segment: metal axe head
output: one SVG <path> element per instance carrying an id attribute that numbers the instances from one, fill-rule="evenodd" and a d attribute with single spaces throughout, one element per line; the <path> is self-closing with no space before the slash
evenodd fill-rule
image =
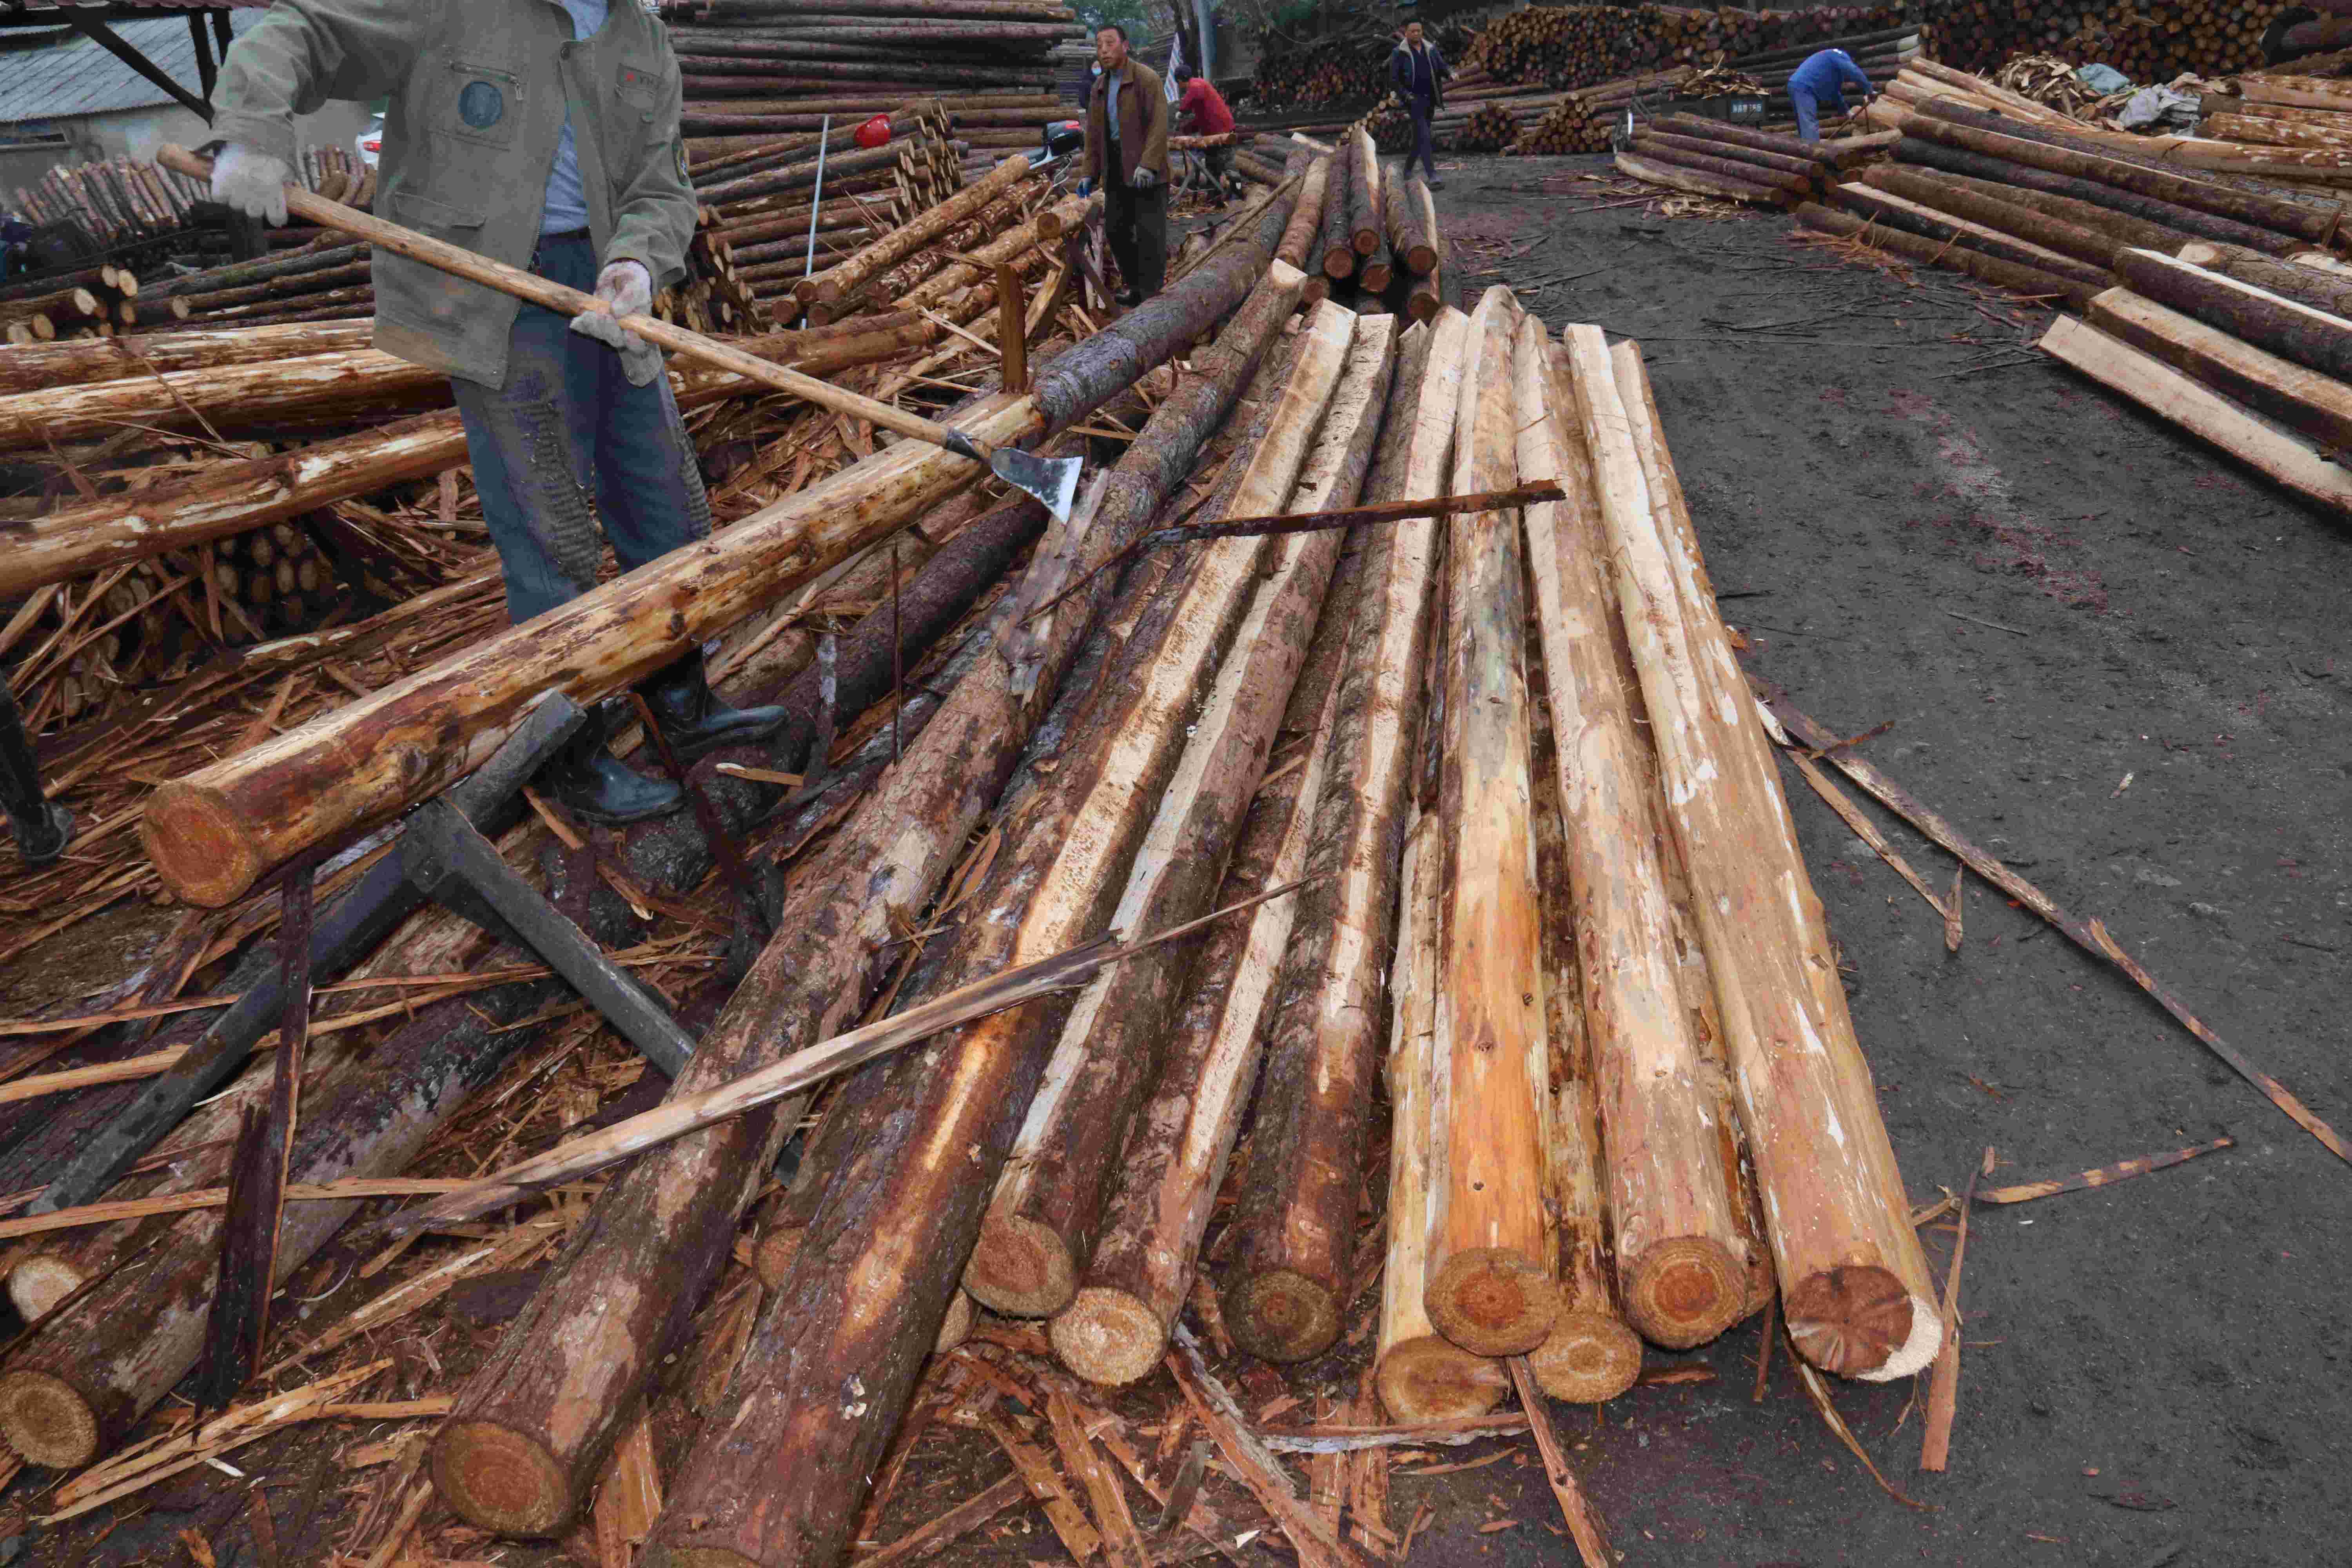
<path id="1" fill-rule="evenodd" d="M 996 476 L 1042 502 L 1055 521 L 1067 525 L 1082 468 L 1082 459 L 1076 457 L 1051 459 L 1009 447 L 999 447 L 991 454 L 990 468 Z"/>

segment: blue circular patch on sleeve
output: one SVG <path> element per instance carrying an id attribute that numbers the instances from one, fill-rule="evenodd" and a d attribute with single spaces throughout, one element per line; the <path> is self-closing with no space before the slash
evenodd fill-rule
<path id="1" fill-rule="evenodd" d="M 461 118 L 468 126 L 478 130 L 488 128 L 499 121 L 503 113 L 503 95 L 497 86 L 486 80 L 477 79 L 467 84 L 459 95 L 458 108 Z"/>

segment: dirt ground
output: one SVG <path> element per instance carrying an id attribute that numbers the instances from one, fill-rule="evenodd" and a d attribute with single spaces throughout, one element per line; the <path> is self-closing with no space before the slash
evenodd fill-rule
<path id="1" fill-rule="evenodd" d="M 1551 325 L 1587 320 L 1642 340 L 1715 581 L 1759 670 L 1841 735 L 1890 724 L 1861 752 L 2076 914 L 2095 917 L 2217 1031 L 2340 1126 L 2351 1125 L 2352 882 L 2347 882 L 2352 654 L 2343 635 L 2352 533 L 2021 345 L 2048 318 L 1937 271 L 1899 278 L 1793 242 L 1781 217 L 1662 218 L 1593 179 L 1599 159 L 1459 160 L 1439 201 L 1468 285 L 1508 282 Z M 2210 1568 L 2344 1562 L 2352 1459 L 2344 1415 L 2352 1331 L 2341 1242 L 2352 1213 L 2352 1174 L 2112 970 L 1971 879 L 1961 952 L 1948 956 L 1938 918 L 1789 773 L 1793 814 L 1845 961 L 1857 1023 L 1915 1202 L 1961 1186 L 1989 1144 L 2002 1184 L 2063 1174 L 2231 1134 L 2237 1147 L 2133 1182 L 1974 1215 L 1965 1270 L 1965 1361 L 1949 1472 L 1920 1474 L 1912 1386 L 1838 1385 L 1841 1412 L 1914 1509 L 1890 1500 L 1825 1430 L 1777 1352 L 1765 1397 L 1753 1402 L 1759 1326 L 1651 1365 L 1710 1368 L 1714 1382 L 1641 1388 L 1597 1413 L 1554 1406 L 1582 1479 L 1629 1568 L 1927 1563 Z M 1430 1506 L 1412 1562 L 1506 1566 L 1572 1560 L 1525 1437 L 1427 1452 L 1420 1465 L 1493 1464 L 1392 1480 L 1391 1526 Z M 225 1476 L 158 1495 L 100 1542 L 108 1515 L 29 1543 L 39 1564 L 187 1562 L 175 1531 L 203 1522 L 224 1568 L 259 1563 Z M 880 1538 L 890 1540 L 999 1478 L 1005 1463 L 974 1434 L 937 1429 L 914 1456 Z M 238 1467 L 290 1478 L 273 1498 L 285 1564 L 316 1561 L 345 1479 L 301 1475 L 296 1450 L 336 1437 L 260 1445 Z M 1062 1555 L 1034 1510 L 1014 1510 L 939 1561 L 1013 1565 Z M 1361 1348 L 1286 1373 L 1293 1394 L 1352 1394 Z M 444 1388 L 495 1335 L 459 1325 L 434 1341 Z M 523 1564 L 582 1560 L 563 1549 L 475 1543 L 443 1554 Z M 1881 818 L 1932 886 L 1949 882 L 1950 858 Z M 1129 1413 L 1153 1420 L 1169 1393 L 1153 1387 Z M 1218 1371 L 1246 1390 L 1250 1370 L 1237 1356 Z"/>

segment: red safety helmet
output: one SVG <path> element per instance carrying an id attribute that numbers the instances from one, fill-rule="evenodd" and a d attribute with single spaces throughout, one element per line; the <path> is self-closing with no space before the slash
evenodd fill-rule
<path id="1" fill-rule="evenodd" d="M 860 125 L 854 135 L 857 146 L 868 149 L 877 149 L 886 145 L 890 139 L 890 121 L 887 114 L 877 114 Z"/>

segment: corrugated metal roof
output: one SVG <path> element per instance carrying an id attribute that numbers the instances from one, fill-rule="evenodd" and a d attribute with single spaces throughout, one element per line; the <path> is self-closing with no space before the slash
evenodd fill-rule
<path id="1" fill-rule="evenodd" d="M 171 103 L 171 97 L 88 37 L 75 33 L 32 47 L 0 48 L 0 124 L 64 119 Z M 112 23 L 113 31 L 175 80 L 196 91 L 199 79 L 189 24 L 185 16 L 174 16 Z"/>

